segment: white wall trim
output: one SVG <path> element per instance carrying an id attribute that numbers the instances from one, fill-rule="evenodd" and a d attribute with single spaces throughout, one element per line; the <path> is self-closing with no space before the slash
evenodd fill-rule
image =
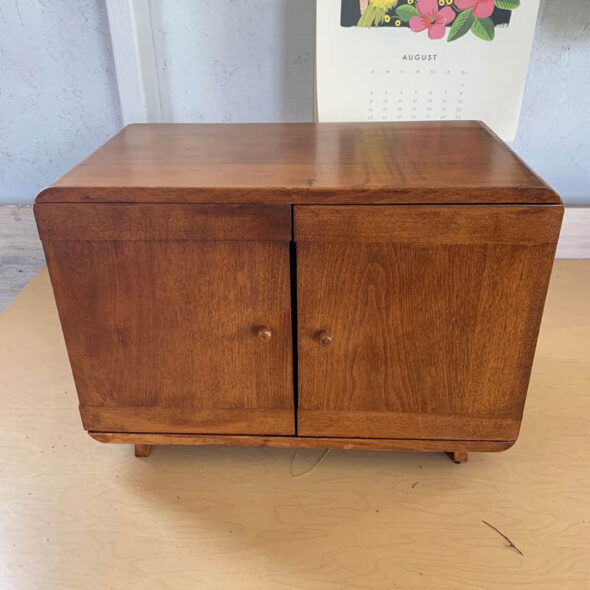
<path id="1" fill-rule="evenodd" d="M 150 0 L 106 0 L 122 115 L 124 124 L 147 122 L 161 122 L 162 112 L 155 54 L 150 4 Z"/>
<path id="2" fill-rule="evenodd" d="M 566 207 L 561 231 L 556 254 L 556 258 L 590 258 L 590 207 Z"/>

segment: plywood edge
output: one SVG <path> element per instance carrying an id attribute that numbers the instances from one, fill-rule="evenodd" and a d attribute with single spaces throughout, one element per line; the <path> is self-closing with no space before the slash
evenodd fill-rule
<path id="1" fill-rule="evenodd" d="M 514 445 L 515 441 L 489 441 L 443 440 L 393 439 L 381 439 L 284 436 L 222 435 L 174 434 L 102 432 L 89 431 L 88 434 L 94 439 L 102 443 L 193 446 L 230 446 L 292 448 L 326 448 L 356 450 L 409 451 L 447 451 L 470 452 L 499 452 L 507 450 Z"/>

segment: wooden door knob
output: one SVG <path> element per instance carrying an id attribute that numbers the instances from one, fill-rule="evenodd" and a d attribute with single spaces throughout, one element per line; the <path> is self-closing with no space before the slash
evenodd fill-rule
<path id="1" fill-rule="evenodd" d="M 263 341 L 267 341 L 271 339 L 272 337 L 272 331 L 269 327 L 263 326 L 258 328 L 256 333 L 258 338 Z"/>
<path id="2" fill-rule="evenodd" d="M 318 333 L 318 337 L 319 343 L 323 346 L 329 346 L 332 342 L 332 336 L 330 330 L 323 330 Z"/>

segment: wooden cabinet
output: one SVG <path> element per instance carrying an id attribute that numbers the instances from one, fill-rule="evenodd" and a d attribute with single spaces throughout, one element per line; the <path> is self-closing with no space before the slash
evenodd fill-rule
<path id="1" fill-rule="evenodd" d="M 292 358 L 289 242 L 291 236 L 290 207 L 283 205 L 127 205 L 39 204 L 36 211 L 80 401 L 83 424 L 90 431 L 293 435 L 295 431 Z"/>
<path id="2" fill-rule="evenodd" d="M 301 435 L 384 438 L 487 440 L 515 440 L 518 434 L 546 287 L 551 269 L 553 246 L 547 243 L 560 227 L 551 210 L 509 206 L 435 206 L 333 207 L 295 207 L 297 256 L 299 403 L 298 431 Z M 321 343 L 321 333 L 330 333 L 330 342 Z"/>
<path id="3" fill-rule="evenodd" d="M 518 436 L 537 336 L 562 215 L 561 200 L 480 123 L 418 123 L 412 124 L 132 125 L 37 198 L 35 210 L 78 393 L 83 425 L 98 441 L 136 444 L 137 455 L 145 455 L 152 444 L 221 444 L 439 450 L 455 452 L 502 450 L 512 445 Z"/>

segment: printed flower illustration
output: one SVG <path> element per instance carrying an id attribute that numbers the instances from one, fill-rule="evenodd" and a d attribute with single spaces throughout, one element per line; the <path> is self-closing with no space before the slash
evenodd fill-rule
<path id="1" fill-rule="evenodd" d="M 494 10 L 494 0 L 455 0 L 455 5 L 460 11 L 472 8 L 473 10 L 473 15 L 477 18 L 486 18 L 491 16 Z"/>
<path id="2" fill-rule="evenodd" d="M 356 26 L 365 27 L 376 27 L 381 25 L 384 23 L 389 24 L 391 21 L 391 16 L 387 13 L 397 5 L 399 0 L 359 0 L 359 6 L 361 15 Z"/>
<path id="3" fill-rule="evenodd" d="M 437 0 L 417 0 L 416 7 L 421 16 L 415 16 L 410 19 L 409 23 L 410 29 L 414 32 L 420 32 L 426 29 L 428 30 L 428 37 L 431 39 L 440 39 L 444 37 L 445 33 L 445 26 L 453 21 L 455 17 L 455 13 L 449 5 L 439 10 L 439 8 Z M 458 4 L 458 0 L 455 0 L 455 4 Z M 463 0 L 467 2 L 471 0 Z"/>
<path id="4" fill-rule="evenodd" d="M 512 12 L 520 7 L 522 0 L 342 0 L 341 26 L 376 27 L 409 28 L 414 32 L 428 31 L 428 37 L 433 40 L 441 40 L 445 35 L 445 29 L 449 28 L 446 42 L 454 42 L 470 33 L 481 40 L 489 42 L 496 38 L 497 27 L 505 28 L 510 24 Z"/>

